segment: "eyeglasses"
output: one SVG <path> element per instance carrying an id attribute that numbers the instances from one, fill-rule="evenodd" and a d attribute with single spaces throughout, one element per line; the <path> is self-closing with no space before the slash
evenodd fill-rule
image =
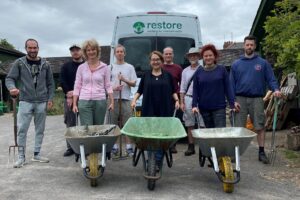
<path id="1" fill-rule="evenodd" d="M 152 63 L 153 62 L 157 61 L 155 62 L 160 61 L 162 61 L 158 58 L 156 59 L 151 59 Z"/>

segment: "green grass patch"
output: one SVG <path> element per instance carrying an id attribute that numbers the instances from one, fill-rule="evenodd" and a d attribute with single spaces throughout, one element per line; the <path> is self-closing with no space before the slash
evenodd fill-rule
<path id="1" fill-rule="evenodd" d="M 47 114 L 50 115 L 60 115 L 64 114 L 64 95 L 63 91 L 59 90 L 60 91 L 55 91 L 55 95 L 53 101 L 53 105 L 52 109 L 48 110 Z"/>
<path id="2" fill-rule="evenodd" d="M 284 149 L 283 151 L 286 158 L 292 160 L 296 159 L 300 159 L 300 152 L 290 150 Z"/>

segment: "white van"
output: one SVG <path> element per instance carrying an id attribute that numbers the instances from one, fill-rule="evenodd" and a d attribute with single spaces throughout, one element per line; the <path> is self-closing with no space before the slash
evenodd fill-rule
<path id="1" fill-rule="evenodd" d="M 169 46 L 174 49 L 174 63 L 181 65 L 184 69 L 189 64 L 185 57 L 185 55 L 191 47 L 201 48 L 202 44 L 199 19 L 196 15 L 180 13 L 156 12 L 149 12 L 145 13 L 135 13 L 117 16 L 115 22 L 111 48 L 110 63 L 114 63 L 115 58 L 114 55 L 114 49 L 118 43 L 126 47 L 126 55 L 125 60 L 134 66 L 139 77 L 143 71 L 150 69 L 148 56 L 150 52 L 157 50 L 161 52 L 165 47 Z"/>

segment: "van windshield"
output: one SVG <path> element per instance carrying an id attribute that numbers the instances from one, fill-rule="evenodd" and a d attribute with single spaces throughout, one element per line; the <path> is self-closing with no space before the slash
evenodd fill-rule
<path id="1" fill-rule="evenodd" d="M 134 66 L 138 75 L 143 71 L 150 69 L 148 56 L 151 51 L 157 50 L 161 52 L 165 47 L 169 46 L 174 49 L 174 63 L 178 64 L 184 68 L 189 65 L 188 61 L 185 57 L 185 55 L 191 47 L 195 47 L 195 43 L 193 39 L 189 38 L 167 37 L 144 37 L 142 38 L 138 37 L 132 38 L 120 38 L 119 43 L 126 47 L 126 55 L 125 60 Z"/>

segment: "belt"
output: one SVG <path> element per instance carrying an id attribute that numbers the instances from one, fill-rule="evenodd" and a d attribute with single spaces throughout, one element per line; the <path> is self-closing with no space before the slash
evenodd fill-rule
<path id="1" fill-rule="evenodd" d="M 193 98 L 192 97 L 194 96 L 186 94 L 185 96 Z"/>

